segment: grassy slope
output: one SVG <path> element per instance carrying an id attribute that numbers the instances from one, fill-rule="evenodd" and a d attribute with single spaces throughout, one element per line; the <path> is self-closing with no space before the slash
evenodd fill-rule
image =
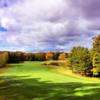
<path id="1" fill-rule="evenodd" d="M 99 97 L 100 99 L 99 91 L 100 93 L 100 89 L 99 80 L 93 79 L 89 80 L 86 78 L 79 77 L 75 77 L 70 75 L 66 75 L 60 74 L 50 70 L 43 65 L 39 62 L 26 62 L 24 63 L 16 64 L 12 64 L 10 68 L 2 69 L 3 71 L 0 76 L 1 79 L 0 84 L 0 100 L 87 100 L 89 99 L 94 100 L 98 100 Z"/>

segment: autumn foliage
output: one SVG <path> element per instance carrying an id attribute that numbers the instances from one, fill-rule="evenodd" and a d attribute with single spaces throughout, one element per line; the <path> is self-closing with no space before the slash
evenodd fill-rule
<path id="1" fill-rule="evenodd" d="M 46 55 L 46 60 L 53 60 L 53 52 L 47 52 Z"/>
<path id="2" fill-rule="evenodd" d="M 59 59 L 60 60 L 65 60 L 66 58 L 66 53 L 62 52 L 61 54 L 60 52 Z"/>

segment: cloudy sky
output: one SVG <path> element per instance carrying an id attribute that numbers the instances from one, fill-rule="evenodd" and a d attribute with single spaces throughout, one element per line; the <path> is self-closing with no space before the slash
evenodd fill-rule
<path id="1" fill-rule="evenodd" d="M 93 37 L 98 34 L 100 34 L 100 0 L 0 0 L 0 50 L 4 50 L 23 51 L 29 51 L 33 52 L 40 51 L 68 51 L 74 46 L 80 46 L 89 47 L 89 49 L 92 45 L 91 40 L 92 42 L 92 37 Z"/>

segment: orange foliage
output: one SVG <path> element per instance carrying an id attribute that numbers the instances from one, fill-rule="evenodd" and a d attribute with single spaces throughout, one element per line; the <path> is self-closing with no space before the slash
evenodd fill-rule
<path id="1" fill-rule="evenodd" d="M 46 55 L 46 60 L 52 60 L 53 58 L 53 53 L 51 52 L 47 52 Z"/>

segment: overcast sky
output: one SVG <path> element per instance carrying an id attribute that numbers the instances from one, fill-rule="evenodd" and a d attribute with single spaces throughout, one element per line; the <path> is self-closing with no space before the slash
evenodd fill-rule
<path id="1" fill-rule="evenodd" d="M 100 34 L 100 0 L 0 0 L 0 50 L 4 50 L 23 51 L 29 51 L 33 52 L 40 51 L 68 51 L 74 46 L 80 46 L 89 47 L 89 49 L 92 45 L 92 39 L 95 35 Z"/>

